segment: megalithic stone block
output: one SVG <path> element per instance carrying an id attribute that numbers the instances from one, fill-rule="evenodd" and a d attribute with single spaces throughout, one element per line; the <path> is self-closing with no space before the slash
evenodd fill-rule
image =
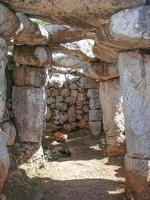
<path id="1" fill-rule="evenodd" d="M 127 143 L 127 150 L 129 157 L 144 158 L 150 159 L 150 125 L 149 121 L 150 115 L 150 86 L 150 56 L 141 54 L 136 52 L 123 52 L 125 53 L 120 53 L 119 58 L 119 65 L 120 79 L 122 90 L 124 97 L 124 107 L 126 131 Z"/>
<path id="2" fill-rule="evenodd" d="M 41 141 L 43 130 L 44 117 L 45 109 L 45 98 L 44 89 L 40 88 L 28 87 L 19 87 L 15 86 L 13 87 L 12 100 L 12 105 L 15 118 L 16 126 L 18 133 L 20 142 L 31 142 L 40 143 Z"/>
<path id="3" fill-rule="evenodd" d="M 5 182 L 8 174 L 9 164 L 10 164 L 9 157 L 7 149 L 6 144 L 4 133 L 0 131 L 0 193 L 1 193 Z"/>
<path id="4" fill-rule="evenodd" d="M 140 6 L 145 5 L 146 1 L 147 0 L 106 0 L 108 1 L 100 0 L 70 0 L 59 0 L 55 1 L 45 0 L 32 1 L 32 4 L 30 0 L 23 2 L 25 1 L 13 0 L 0 0 L 5 3 L 6 3 L 15 10 L 18 11 L 28 14 L 32 16 L 37 16 L 53 24 L 67 24 L 72 25 L 75 27 L 88 28 L 99 27 L 101 23 L 102 24 L 107 23 L 109 19 L 114 13 L 118 12 L 127 8 L 132 8 Z"/>
<path id="5" fill-rule="evenodd" d="M 90 63 L 83 68 L 85 74 L 91 78 L 93 79 L 100 80 L 107 80 L 117 78 L 119 77 L 118 67 L 117 63 L 109 64 L 111 63 L 99 62 L 92 62 Z"/>
<path id="6" fill-rule="evenodd" d="M 23 45 L 21 46 L 15 46 L 14 50 L 13 55 L 15 62 L 19 64 L 32 66 L 39 67 L 49 67 L 47 66 L 51 65 L 51 53 L 48 47 L 40 46 L 27 46 Z"/>
<path id="7" fill-rule="evenodd" d="M 130 50 L 139 49 L 149 49 L 150 47 L 150 19 L 149 21 L 150 15 L 150 6 L 147 5 L 142 7 L 124 10 L 117 13 L 111 17 L 110 22 L 111 23 L 100 26 L 98 31 L 97 32 L 97 37 L 96 44 L 93 51 L 94 51 L 95 55 L 101 59 L 102 61 L 111 62 L 117 62 L 118 58 L 119 52 Z"/>
<path id="8" fill-rule="evenodd" d="M 46 29 L 42 26 L 38 24 L 31 21 L 27 16 L 22 13 L 17 13 L 17 15 L 20 20 L 22 26 L 20 28 L 17 35 L 15 37 L 15 41 L 13 41 L 17 44 L 26 45 L 47 45 L 49 40 L 50 39 L 49 34 Z"/>
<path id="9" fill-rule="evenodd" d="M 106 81 L 100 82 L 99 92 L 100 96 L 100 101 L 102 109 L 103 115 L 103 120 L 104 130 L 106 134 L 106 138 L 107 152 L 109 156 L 120 156 L 125 154 L 126 150 L 126 146 L 124 132 L 124 117 L 122 104 L 123 102 L 122 92 L 121 91 L 119 79 L 114 79 Z"/>
<path id="10" fill-rule="evenodd" d="M 1 122 L 5 111 L 6 97 L 6 80 L 5 75 L 6 59 L 6 51 L 5 47 L 0 47 L 0 120 Z"/>
<path id="11" fill-rule="evenodd" d="M 46 86 L 46 85 L 48 81 L 49 76 L 51 73 L 51 67 L 47 68 L 40 68 L 28 66 L 20 65 L 15 67 L 13 75 L 15 85 L 20 86 L 31 86 L 40 88 Z"/>
<path id="12" fill-rule="evenodd" d="M 18 29 L 20 25 L 20 22 L 17 16 L 10 9 L 1 3 L 0 4 L 0 37 L 5 38 L 3 39 L 9 40 L 10 38 L 15 36 L 16 32 Z"/>

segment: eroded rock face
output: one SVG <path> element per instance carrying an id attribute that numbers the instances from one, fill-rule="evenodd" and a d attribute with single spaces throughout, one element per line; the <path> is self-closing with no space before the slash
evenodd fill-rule
<path id="1" fill-rule="evenodd" d="M 150 194 L 150 189 L 149 185 L 150 177 L 150 160 L 141 159 L 131 158 L 126 155 L 125 158 L 125 168 L 126 186 L 126 191 L 129 198 L 129 199 L 144 200 L 149 200 Z"/>
<path id="2" fill-rule="evenodd" d="M 31 21 L 27 16 L 22 13 L 17 13 L 18 19 L 19 17 L 21 24 L 22 22 L 19 32 L 15 37 L 15 42 L 16 44 L 37 45 L 47 45 L 49 40 L 50 39 L 49 34 L 45 28 L 40 25 Z"/>
<path id="3" fill-rule="evenodd" d="M 107 80 L 119 77 L 118 68 L 117 63 L 109 64 L 110 63 L 98 62 L 91 62 L 91 63 L 84 67 L 83 70 L 84 68 L 84 73 L 91 78 L 95 79 L 96 80 Z"/>
<path id="4" fill-rule="evenodd" d="M 103 120 L 104 130 L 106 134 L 107 151 L 109 156 L 117 156 L 124 155 L 126 150 L 125 140 L 125 136 L 123 135 L 124 131 L 124 121 L 123 108 L 122 106 L 123 100 L 119 79 L 113 79 L 115 80 L 111 80 L 100 82 L 99 95 L 100 93 L 100 99 L 103 115 Z"/>
<path id="5" fill-rule="evenodd" d="M 0 36 L 7 40 L 11 38 L 13 36 L 14 36 L 20 25 L 20 22 L 16 15 L 7 7 L 5 6 L 1 3 L 0 4 L 0 28 L 1 26 L 0 31 Z"/>
<path id="6" fill-rule="evenodd" d="M 39 143 L 41 140 L 42 135 L 43 131 L 44 113 L 45 99 L 44 90 L 39 88 L 27 87 L 19 87 L 15 86 L 13 87 L 12 100 L 12 105 L 14 113 L 17 131 L 18 131 L 19 139 L 22 142 L 34 142 Z"/>
<path id="7" fill-rule="evenodd" d="M 97 32 L 97 39 L 96 44 L 94 48 L 94 52 L 96 56 L 100 58 L 102 60 L 108 62 L 117 62 L 118 58 L 119 52 L 125 50 L 125 51 L 133 49 L 143 49 L 150 48 L 150 23 L 149 19 L 150 15 L 150 6 L 145 6 L 134 9 L 130 9 L 124 10 L 112 16 L 109 24 L 100 26 L 99 30 Z"/>
<path id="8" fill-rule="evenodd" d="M 6 95 L 6 80 L 5 75 L 6 59 L 6 51 L 5 47 L 1 47 L 0 48 L 0 120 L 1 122 L 5 111 Z M 6 45 L 3 43 L 2 41 L 2 45 Z M 1 46 L 1 42 L 0 45 Z"/>
<path id="9" fill-rule="evenodd" d="M 13 76 L 14 76 L 14 81 L 15 85 L 20 86 L 27 86 L 42 87 L 46 86 L 48 79 L 49 72 L 51 69 L 52 68 L 47 69 L 49 68 L 41 68 L 26 66 L 20 65 L 15 68 Z"/>
<path id="10" fill-rule="evenodd" d="M 7 146 L 11 146 L 14 145 L 15 138 L 17 134 L 16 129 L 14 125 L 11 121 L 7 121 L 2 123 L 1 122 L 0 126 L 2 130 L 4 133 L 6 140 L 6 144 Z"/>
<path id="11" fill-rule="evenodd" d="M 51 63 L 51 55 L 50 51 L 47 47 L 37 46 L 26 46 L 22 45 L 24 46 L 15 46 L 14 50 L 13 55 L 15 62 L 20 64 L 25 65 L 41 67 L 46 67 L 50 65 Z"/>
<path id="12" fill-rule="evenodd" d="M 127 140 L 127 152 L 130 157 L 143 158 L 150 158 L 150 133 L 149 135 L 150 125 L 149 120 L 150 114 L 149 109 L 150 111 L 150 106 L 149 102 L 150 98 L 150 92 L 149 88 L 150 82 L 149 76 L 150 76 L 150 55 L 144 55 L 134 52 L 128 52 L 126 53 L 120 53 L 119 60 L 119 68 L 121 84 L 124 96 L 124 103 L 125 111 L 124 109 L 125 117 L 126 132 Z"/>
<path id="13" fill-rule="evenodd" d="M 9 156 L 7 151 L 5 137 L 3 133 L 3 132 L 0 131 L 0 193 L 1 193 L 5 182 L 7 177 L 9 166 Z"/>
<path id="14" fill-rule="evenodd" d="M 27 14 L 29 14 L 33 16 L 39 16 L 55 24 L 59 23 L 57 24 L 63 23 L 81 27 L 83 28 L 96 27 L 103 23 L 106 23 L 110 16 L 119 11 L 128 8 L 130 8 L 144 5 L 146 2 L 146 0 L 133 0 L 135 1 L 127 0 L 107 0 L 107 2 L 102 0 L 99 1 L 95 0 L 91 2 L 91 0 L 71 0 L 73 1 L 67 0 L 59 0 L 51 2 L 52 1 L 46 0 L 33 1 L 29 0 L 24 2 L 17 0 L 12 1 L 6 0 L 2 0 L 2 2 L 8 3 L 14 10 L 18 11 L 22 11 Z"/>

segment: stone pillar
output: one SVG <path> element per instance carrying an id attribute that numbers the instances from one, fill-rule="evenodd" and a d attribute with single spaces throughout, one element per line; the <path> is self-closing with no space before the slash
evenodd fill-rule
<path id="1" fill-rule="evenodd" d="M 51 62 L 51 55 L 49 51 L 46 47 L 40 47 L 36 46 L 32 47 L 24 46 L 20 46 L 15 48 L 14 53 L 14 60 L 21 65 L 16 65 L 16 69 L 14 71 L 14 82 L 15 86 L 13 87 L 12 100 L 12 105 L 14 113 L 16 125 L 18 132 L 20 142 L 27 142 L 40 143 L 42 138 L 43 128 L 44 124 L 45 104 L 45 87 L 47 80 L 50 66 Z"/>
<path id="2" fill-rule="evenodd" d="M 101 133 L 102 125 L 102 113 L 100 105 L 99 96 L 99 89 L 94 89 L 95 88 L 91 89 L 88 89 L 87 96 L 89 99 L 89 123 L 91 131 L 92 134 L 95 135 L 99 135 Z"/>
<path id="3" fill-rule="evenodd" d="M 124 131 L 124 118 L 122 104 L 123 100 L 122 93 L 121 94 L 119 79 L 117 78 L 118 79 L 113 79 L 105 81 L 101 81 L 100 84 L 99 91 L 100 95 L 100 99 L 103 115 L 103 120 L 104 130 L 106 134 L 106 138 L 107 152 L 109 156 L 121 156 L 125 154 L 126 149 Z"/>
<path id="4" fill-rule="evenodd" d="M 3 122 L 4 118 L 5 109 L 6 99 L 6 80 L 5 75 L 6 59 L 7 53 L 5 39 L 4 41 L 1 37 L 0 39 L 0 196 L 1 198 L 1 193 L 5 182 L 7 177 L 9 166 L 9 156 L 7 151 L 6 142 L 6 135 L 1 130 L 1 122 Z"/>
<path id="5" fill-rule="evenodd" d="M 150 121 L 149 123 L 150 117 L 150 55 L 147 55 L 135 52 L 124 52 L 119 54 L 119 66 L 120 80 L 123 93 L 124 97 L 124 104 L 125 124 L 125 128 L 127 140 L 127 153 L 125 157 L 125 170 L 126 184 L 127 194 L 129 199 L 142 200 L 150 200 Z"/>

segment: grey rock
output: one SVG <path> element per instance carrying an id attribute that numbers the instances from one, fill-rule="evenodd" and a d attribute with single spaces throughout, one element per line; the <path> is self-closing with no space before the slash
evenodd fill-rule
<path id="1" fill-rule="evenodd" d="M 17 134 L 16 129 L 13 123 L 9 121 L 5 121 L 7 122 L 2 122 L 4 123 L 0 124 L 0 126 L 6 137 L 6 145 L 9 146 L 14 145 L 15 138 Z"/>
<path id="2" fill-rule="evenodd" d="M 124 134 L 123 136 L 125 129 L 124 121 L 123 106 L 123 95 L 121 90 L 119 78 L 106 81 L 100 82 L 100 90 L 99 88 L 100 96 L 100 101 L 103 114 L 103 120 L 104 130 L 106 134 L 107 151 L 108 155 L 114 156 L 118 156 L 123 155 L 126 151 L 125 144 L 124 146 L 125 141 Z M 111 141 L 112 138 L 112 143 Z"/>
<path id="3" fill-rule="evenodd" d="M 89 122 L 90 128 L 92 135 L 99 135 L 101 132 L 101 126 L 102 126 L 100 121 L 98 122 Z"/>
<path id="4" fill-rule="evenodd" d="M 100 103 L 99 98 L 91 98 L 89 101 L 89 108 L 92 110 L 100 109 Z"/>
<path id="5" fill-rule="evenodd" d="M 27 86 L 42 87 L 46 86 L 46 85 L 48 81 L 48 73 L 49 69 L 42 69 L 34 67 L 27 66 L 23 66 L 19 65 L 21 66 L 16 67 L 14 71 L 14 83 L 18 86 Z"/>
<path id="6" fill-rule="evenodd" d="M 89 118 L 90 122 L 97 121 L 98 121 L 98 122 L 102 120 L 102 114 L 100 110 L 89 110 Z"/>
<path id="7" fill-rule="evenodd" d="M 15 118 L 16 126 L 18 133 L 20 142 L 33 142 L 37 143 L 41 142 L 42 135 L 43 131 L 43 127 L 45 108 L 45 101 L 43 97 L 44 95 L 44 90 L 39 88 L 27 87 L 18 87 L 14 86 L 13 88 L 12 99 L 12 105 Z"/>
<path id="8" fill-rule="evenodd" d="M 2 190 L 8 174 L 9 164 L 10 164 L 8 151 L 7 150 L 5 136 L 3 133 L 3 132 L 0 131 L 0 194 Z"/>
<path id="9" fill-rule="evenodd" d="M 150 77 L 150 56 L 145 54 L 141 54 L 136 52 L 125 52 L 120 54 L 119 59 L 119 65 L 118 63 L 119 68 L 121 87 L 123 92 L 124 98 L 124 104 L 125 122 L 126 126 L 125 128 L 127 140 L 127 150 L 129 157 L 133 157 L 145 159 L 144 158 L 150 159 L 150 133 L 149 135 L 150 125 L 149 121 L 150 115 L 150 103 L 149 105 L 150 97 L 150 92 L 149 88 L 150 82 L 149 75 Z"/>
<path id="10" fill-rule="evenodd" d="M 99 98 L 99 89 L 88 89 L 87 96 L 89 98 Z"/>
<path id="11" fill-rule="evenodd" d="M 51 54 L 50 50 L 46 47 L 42 46 L 27 46 L 23 45 L 21 46 L 15 46 L 14 50 L 13 55 L 15 62 L 20 64 L 23 65 L 39 67 L 47 67 L 51 65 Z"/>

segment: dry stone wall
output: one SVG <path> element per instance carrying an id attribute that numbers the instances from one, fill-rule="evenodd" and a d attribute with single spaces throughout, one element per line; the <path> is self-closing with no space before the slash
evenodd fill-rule
<path id="1" fill-rule="evenodd" d="M 101 114 L 99 98 L 98 86 L 98 82 L 86 77 L 75 77 L 71 80 L 67 79 L 61 86 L 58 81 L 57 83 L 54 78 L 55 76 L 59 77 L 61 74 L 54 74 L 52 78 L 54 79 L 54 80 L 49 83 L 46 90 L 47 96 L 47 104 L 46 127 L 46 131 L 51 131 L 62 130 L 68 132 L 70 132 L 76 129 L 91 128 L 92 134 L 96 135 L 101 133 L 101 120 L 102 119 Z"/>

